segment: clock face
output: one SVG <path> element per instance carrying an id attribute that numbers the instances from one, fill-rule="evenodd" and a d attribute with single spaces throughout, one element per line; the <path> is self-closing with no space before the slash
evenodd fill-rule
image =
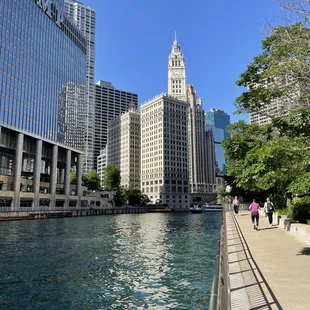
<path id="1" fill-rule="evenodd" d="M 174 72 L 174 76 L 177 77 L 179 76 L 179 72 Z"/>

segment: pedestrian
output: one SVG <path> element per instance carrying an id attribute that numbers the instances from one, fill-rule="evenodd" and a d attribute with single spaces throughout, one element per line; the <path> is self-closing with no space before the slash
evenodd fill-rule
<path id="1" fill-rule="evenodd" d="M 274 204 L 271 202 L 270 198 L 267 198 L 267 199 L 264 205 L 264 209 L 268 217 L 269 223 L 269 227 L 272 227 L 273 217 L 274 208 Z"/>
<path id="2" fill-rule="evenodd" d="M 238 196 L 235 196 L 233 202 L 233 203 L 234 212 L 237 216 L 239 212 L 239 205 L 240 205 L 239 203 Z"/>
<path id="3" fill-rule="evenodd" d="M 254 198 L 253 201 L 249 207 L 249 209 L 251 212 L 251 216 L 253 227 L 254 229 L 259 230 L 259 210 L 260 206 L 259 205 Z"/>

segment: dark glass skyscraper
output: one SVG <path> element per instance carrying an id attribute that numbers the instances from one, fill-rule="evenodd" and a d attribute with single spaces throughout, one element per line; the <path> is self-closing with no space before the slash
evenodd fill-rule
<path id="1" fill-rule="evenodd" d="M 77 199 L 69 201 L 69 197 L 73 192 L 70 187 L 70 170 L 73 165 L 80 176 L 80 155 L 83 149 L 85 118 L 86 52 L 86 40 L 76 27 L 64 16 L 64 0 L 0 0 L 0 133 L 0 194 L 2 198 L 0 206 L 27 207 L 76 205 Z M 79 180 L 74 194 L 80 196 Z"/>
<path id="2" fill-rule="evenodd" d="M 229 136 L 229 132 L 227 131 L 227 127 L 230 123 L 230 115 L 221 110 L 215 109 L 210 109 L 210 111 L 205 113 L 206 130 L 212 130 L 214 136 L 215 148 L 215 153 L 217 165 L 217 174 L 225 174 L 225 166 L 224 149 L 220 144 L 225 138 Z"/>

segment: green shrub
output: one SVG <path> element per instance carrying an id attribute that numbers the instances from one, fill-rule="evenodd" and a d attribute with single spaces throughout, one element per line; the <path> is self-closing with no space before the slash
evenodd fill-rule
<path id="1" fill-rule="evenodd" d="M 292 210 L 292 218 L 300 223 L 304 223 L 306 224 L 308 219 L 310 219 L 310 196 L 307 196 L 303 197 L 294 197 L 292 203 L 293 203 Z"/>
<path id="2" fill-rule="evenodd" d="M 284 209 L 276 209 L 276 212 L 280 215 L 285 215 L 289 217 L 290 217 L 291 213 L 291 210 L 288 208 Z"/>

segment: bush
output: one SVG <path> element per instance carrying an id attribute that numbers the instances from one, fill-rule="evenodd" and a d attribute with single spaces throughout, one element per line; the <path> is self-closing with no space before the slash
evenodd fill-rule
<path id="1" fill-rule="evenodd" d="M 310 196 L 307 196 L 303 197 L 295 197 L 292 202 L 293 203 L 292 210 L 292 218 L 300 223 L 304 223 L 306 224 L 308 219 L 310 219 Z"/>
<path id="2" fill-rule="evenodd" d="M 276 212 L 280 215 L 285 215 L 289 217 L 291 216 L 291 210 L 288 208 L 284 209 L 277 209 Z"/>

